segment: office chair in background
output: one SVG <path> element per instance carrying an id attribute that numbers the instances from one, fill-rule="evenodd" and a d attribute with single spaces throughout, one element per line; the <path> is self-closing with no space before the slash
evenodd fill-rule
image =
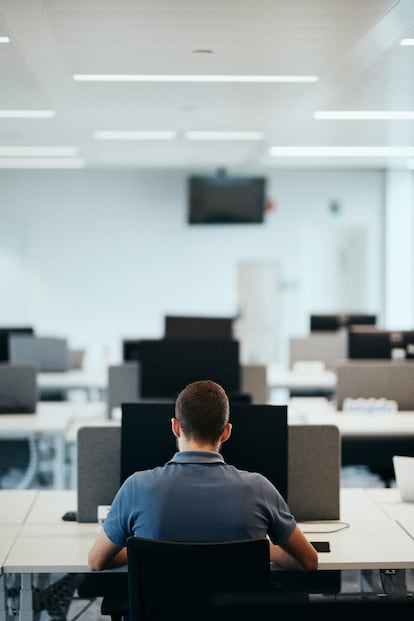
<path id="1" fill-rule="evenodd" d="M 248 591 L 267 592 L 270 588 L 270 568 L 269 547 L 267 539 L 259 539 L 223 542 L 173 542 L 152 540 L 135 537 L 129 537 L 127 541 L 128 558 L 129 608 L 129 621 L 158 621 L 165 618 L 171 621 L 201 621 L 206 618 L 209 597 L 214 593 L 224 592 L 229 593 Z"/>

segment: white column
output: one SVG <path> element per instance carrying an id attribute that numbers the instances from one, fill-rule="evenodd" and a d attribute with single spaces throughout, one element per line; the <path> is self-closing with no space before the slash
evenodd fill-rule
<path id="1" fill-rule="evenodd" d="M 410 171 L 387 171 L 385 178 L 385 219 L 384 242 L 385 255 L 384 259 L 385 275 L 385 327 L 393 329 L 414 329 L 414 173 Z"/>

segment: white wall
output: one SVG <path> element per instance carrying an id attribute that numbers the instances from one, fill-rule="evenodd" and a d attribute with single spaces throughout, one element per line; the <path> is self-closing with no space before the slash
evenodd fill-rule
<path id="1" fill-rule="evenodd" d="M 281 276 L 280 340 L 286 344 L 277 355 L 284 359 L 289 337 L 307 333 L 309 313 L 318 307 L 318 299 L 308 303 L 315 308 L 305 308 L 301 238 L 304 227 L 358 226 L 366 231 L 366 307 L 357 310 L 382 313 L 383 277 L 382 261 L 383 211 L 383 174 L 379 171 L 262 171 L 268 179 L 268 194 L 276 203 L 275 211 L 268 213 L 264 225 L 189 226 L 186 222 L 186 183 L 188 171 L 0 171 L 0 244 L 8 229 L 19 230 L 23 246 L 12 259 L 21 263 L 22 274 L 15 286 L 26 289 L 13 297 L 26 301 L 13 318 L 3 310 L 11 307 L 0 303 L 0 324 L 32 323 L 39 335 L 67 335 L 71 347 L 85 347 L 87 351 L 86 365 L 92 367 L 103 364 L 106 349 L 112 362 L 120 361 L 122 337 L 162 337 L 164 314 L 233 315 L 237 313 L 237 266 L 239 262 L 265 260 L 279 262 Z M 0 282 L 2 297 L 12 294 L 9 282 Z M 329 210 L 329 203 L 337 200 L 343 208 L 335 215 Z M 4 261 L 6 255 L 0 252 L 0 260 Z"/>

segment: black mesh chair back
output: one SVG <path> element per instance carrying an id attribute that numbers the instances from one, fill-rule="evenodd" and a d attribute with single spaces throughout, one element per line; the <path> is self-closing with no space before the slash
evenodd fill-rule
<path id="1" fill-rule="evenodd" d="M 246 591 L 267 591 L 270 587 L 270 566 L 269 547 L 267 539 L 220 542 L 173 542 L 150 540 L 131 536 L 127 541 L 128 558 L 129 606 L 129 621 L 194 620 L 201 621 L 206 618 L 209 597 L 220 592 L 231 593 Z"/>

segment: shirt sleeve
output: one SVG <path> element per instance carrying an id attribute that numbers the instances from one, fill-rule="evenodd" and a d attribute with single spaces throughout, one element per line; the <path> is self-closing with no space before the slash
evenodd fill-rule
<path id="1" fill-rule="evenodd" d="M 131 535 L 133 535 L 131 513 L 132 483 L 132 476 L 125 480 L 125 481 L 116 494 L 103 524 L 103 530 L 111 541 L 116 545 L 123 548 L 126 544 L 126 539 Z"/>
<path id="2" fill-rule="evenodd" d="M 268 512 L 269 520 L 268 535 L 273 544 L 279 545 L 284 543 L 291 535 L 295 529 L 297 524 L 295 518 L 291 512 L 287 503 L 283 497 L 270 481 L 261 476 L 262 480 L 263 492 L 266 504 L 266 511 Z"/>

